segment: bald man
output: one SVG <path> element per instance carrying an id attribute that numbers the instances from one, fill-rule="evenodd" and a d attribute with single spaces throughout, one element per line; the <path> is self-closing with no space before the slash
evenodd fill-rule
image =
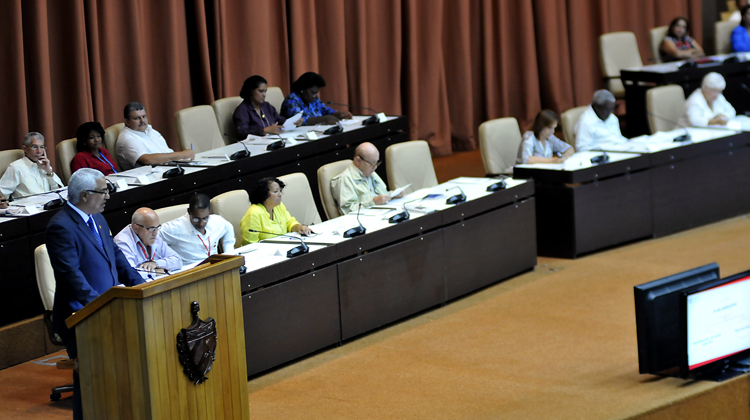
<path id="1" fill-rule="evenodd" d="M 600 147 L 599 143 L 616 141 L 628 141 L 621 133 L 618 119 L 613 113 L 615 106 L 615 97 L 609 90 L 599 90 L 594 93 L 591 105 L 582 115 L 575 127 L 576 140 L 575 149 L 579 151 L 596 150 Z"/>
<path id="2" fill-rule="evenodd" d="M 124 254 L 131 265 L 138 270 L 143 278 L 149 278 L 151 273 L 166 274 L 182 267 L 182 261 L 179 255 L 166 244 L 162 238 L 157 235 L 160 228 L 159 217 L 152 209 L 143 207 L 135 211 L 132 217 L 132 223 L 124 228 L 115 236 L 114 240 Z"/>
<path id="3" fill-rule="evenodd" d="M 357 210 L 359 203 L 364 207 L 386 204 L 391 198 L 391 194 L 387 189 L 383 181 L 375 171 L 380 164 L 380 155 L 378 150 L 372 143 L 366 142 L 359 145 L 355 150 L 355 154 L 352 164 L 345 170 L 331 179 L 331 190 L 338 207 L 340 213 L 344 215 Z M 403 193 L 396 197 L 400 197 Z"/>

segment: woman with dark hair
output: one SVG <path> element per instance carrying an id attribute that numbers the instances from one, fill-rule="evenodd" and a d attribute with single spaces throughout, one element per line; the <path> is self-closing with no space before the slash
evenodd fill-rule
<path id="1" fill-rule="evenodd" d="M 690 26 L 688 20 L 682 17 L 677 17 L 670 23 L 668 31 L 660 46 L 660 53 L 662 61 L 666 62 L 703 57 L 705 56 L 703 49 L 690 35 Z"/>
<path id="2" fill-rule="evenodd" d="M 277 110 L 269 103 L 265 101 L 267 89 L 268 88 L 266 79 L 258 75 L 254 75 L 246 79 L 240 92 L 240 96 L 243 100 L 234 112 L 233 119 L 238 135 L 238 140 L 243 140 L 250 134 L 258 136 L 262 136 L 268 133 L 273 134 L 280 134 L 283 130 L 283 125 L 287 119 L 278 114 Z"/>
<path id="3" fill-rule="evenodd" d="M 282 192 L 285 185 L 281 180 L 273 177 L 261 178 L 250 190 L 249 195 L 251 205 L 241 220 L 242 245 L 253 243 L 264 239 L 273 238 L 279 235 L 250 232 L 250 229 L 258 231 L 274 233 L 280 235 L 290 232 L 297 232 L 304 236 L 312 233 L 309 227 L 301 224 L 289 213 L 281 202 Z"/>
<path id="4" fill-rule="evenodd" d="M 739 25 L 733 30 L 730 38 L 733 50 L 736 52 L 750 52 L 750 4 L 740 9 L 741 20 Z"/>
<path id="5" fill-rule="evenodd" d="M 105 175 L 108 175 L 119 172 L 117 166 L 107 149 L 102 147 L 105 132 L 101 124 L 97 122 L 87 122 L 79 126 L 76 133 L 76 148 L 78 152 L 73 158 L 71 162 L 71 174 L 81 168 L 90 168 L 97 169 Z"/>
<path id="6" fill-rule="evenodd" d="M 325 105 L 318 97 L 318 93 L 321 88 L 326 86 L 325 80 L 319 74 L 312 72 L 307 72 L 300 76 L 297 80 L 293 82 L 291 88 L 292 92 L 285 99 L 282 104 L 281 110 L 281 114 L 288 118 L 302 111 L 302 120 L 305 125 L 325 124 L 328 125 L 336 124 L 340 119 L 352 118 L 352 114 L 347 111 L 337 111 Z"/>
<path id="7" fill-rule="evenodd" d="M 554 136 L 554 132 L 558 123 L 558 117 L 552 110 L 543 110 L 535 118 L 531 131 L 524 133 L 516 161 L 517 164 L 533 163 L 562 163 L 575 152 L 573 147 Z"/>

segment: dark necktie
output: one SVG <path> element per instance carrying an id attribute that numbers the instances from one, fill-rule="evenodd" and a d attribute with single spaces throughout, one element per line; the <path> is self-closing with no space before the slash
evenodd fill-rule
<path id="1" fill-rule="evenodd" d="M 103 250 L 103 243 L 101 238 L 94 224 L 94 221 L 92 216 L 90 216 L 87 223 L 92 233 L 100 246 Z"/>

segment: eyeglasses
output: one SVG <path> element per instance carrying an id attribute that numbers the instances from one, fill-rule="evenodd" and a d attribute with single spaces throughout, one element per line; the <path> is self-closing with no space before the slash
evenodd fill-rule
<path id="1" fill-rule="evenodd" d="M 153 233 L 161 228 L 162 225 L 147 227 L 137 223 L 134 223 L 138 226 L 145 229 L 150 233 Z"/>
<path id="2" fill-rule="evenodd" d="M 208 216 L 204 218 L 200 218 L 191 216 L 191 218 L 190 220 L 194 223 L 204 222 L 208 223 L 210 216 Z"/>
<path id="3" fill-rule="evenodd" d="M 105 189 L 103 190 L 84 190 L 86 191 L 93 194 L 100 194 L 109 196 L 109 189 Z"/>
<path id="4" fill-rule="evenodd" d="M 30 146 L 29 147 L 34 150 L 39 150 L 39 149 L 43 150 L 47 150 L 47 147 L 43 145 L 41 146 L 35 144 Z"/>
<path id="5" fill-rule="evenodd" d="M 376 168 L 382 164 L 381 160 L 378 160 L 375 164 L 371 163 L 362 157 L 363 156 L 358 155 L 359 158 L 363 161 L 368 164 L 373 168 Z"/>

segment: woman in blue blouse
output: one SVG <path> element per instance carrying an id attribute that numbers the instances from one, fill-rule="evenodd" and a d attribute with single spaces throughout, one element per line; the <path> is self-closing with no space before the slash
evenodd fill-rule
<path id="1" fill-rule="evenodd" d="M 558 123 L 558 117 L 552 110 L 543 110 L 535 118 L 531 131 L 524 133 L 516 161 L 517 164 L 554 163 L 562 163 L 575 152 L 573 147 L 554 136 L 554 132 Z"/>
<path id="2" fill-rule="evenodd" d="M 281 113 L 284 117 L 289 118 L 303 111 L 302 118 L 303 124 L 308 125 L 324 124 L 329 125 L 335 124 L 341 119 L 352 118 L 352 113 L 345 111 L 337 111 L 325 105 L 318 97 L 318 93 L 321 88 L 326 86 L 325 80 L 319 74 L 312 72 L 307 72 L 300 76 L 291 86 L 292 93 L 286 97 L 281 106 Z"/>
<path id="3" fill-rule="evenodd" d="M 740 10 L 741 18 L 740 25 L 733 30 L 731 36 L 731 41 L 732 47 L 735 52 L 750 52 L 750 6 L 745 6 Z"/>

